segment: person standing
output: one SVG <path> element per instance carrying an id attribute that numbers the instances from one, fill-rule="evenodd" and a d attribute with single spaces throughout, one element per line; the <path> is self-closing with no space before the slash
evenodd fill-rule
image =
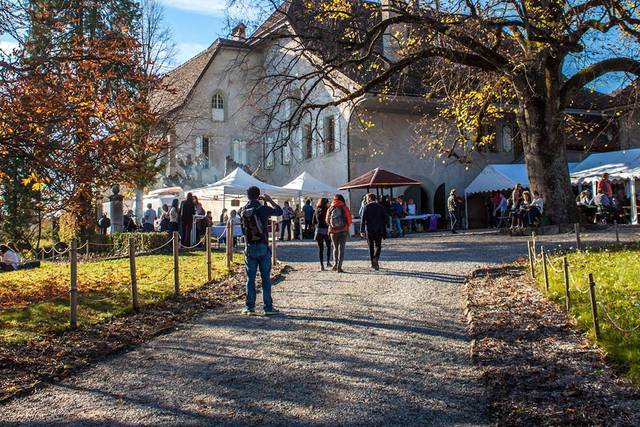
<path id="1" fill-rule="evenodd" d="M 309 233 L 311 231 L 313 223 L 314 213 L 314 209 L 311 204 L 311 200 L 307 199 L 304 206 L 303 205 L 304 221 L 304 229 L 305 233 Z"/>
<path id="2" fill-rule="evenodd" d="M 155 229 L 156 211 L 152 207 L 152 203 L 147 203 L 147 209 L 144 214 L 143 219 L 143 227 L 144 231 L 149 232 L 153 232 Z"/>
<path id="3" fill-rule="evenodd" d="M 288 201 L 285 201 L 283 206 L 281 210 L 282 210 L 282 218 L 280 240 L 284 240 L 285 227 L 287 230 L 287 240 L 291 241 L 291 229 L 292 219 L 294 218 L 295 214 Z"/>
<path id="4" fill-rule="evenodd" d="M 417 207 L 415 203 L 413 198 L 408 198 L 407 205 L 407 216 L 415 216 L 417 213 Z M 409 219 L 409 231 L 412 232 L 416 231 L 415 222 L 412 218 L 410 221 Z"/>
<path id="5" fill-rule="evenodd" d="M 613 197 L 613 188 L 610 180 L 609 179 L 609 175 L 608 173 L 604 173 L 601 178 L 597 185 L 597 189 L 598 193 L 600 190 L 610 199 L 614 198 Z"/>
<path id="6" fill-rule="evenodd" d="M 282 215 L 283 211 L 268 195 L 261 195 L 258 187 L 253 186 L 247 189 L 247 194 L 249 201 L 240 211 L 241 224 L 246 241 L 245 252 L 245 272 L 247 277 L 246 288 L 246 300 L 245 307 L 242 313 L 248 315 L 255 315 L 256 292 L 255 285 L 258 268 L 259 269 L 262 282 L 262 287 L 264 314 L 268 316 L 278 314 L 278 310 L 274 308 L 271 293 L 271 272 L 272 254 L 268 242 L 268 222 L 270 217 Z M 259 200 L 263 200 L 265 204 L 261 204 Z M 266 205 L 271 203 L 271 207 Z"/>
<path id="7" fill-rule="evenodd" d="M 315 226 L 315 235 L 314 237 L 318 245 L 319 257 L 322 272 L 325 268 L 323 261 L 324 259 L 324 250 L 326 245 L 326 267 L 332 267 L 330 260 L 331 260 L 331 239 L 329 235 L 329 226 L 326 220 L 327 212 L 329 208 L 329 200 L 326 198 L 322 198 L 318 203 L 315 210 L 313 218 L 313 223 Z"/>
<path id="8" fill-rule="evenodd" d="M 169 227 L 168 232 L 174 232 L 179 231 L 179 199 L 175 198 L 172 202 L 172 205 L 169 211 Z"/>
<path id="9" fill-rule="evenodd" d="M 227 223 L 229 218 L 228 217 L 226 208 L 223 208 L 223 209 L 219 218 L 219 225 L 223 225 Z"/>
<path id="10" fill-rule="evenodd" d="M 104 213 L 100 219 L 99 218 L 98 224 L 100 231 L 100 235 L 106 236 L 108 228 L 111 226 L 111 222 L 106 213 Z"/>
<path id="11" fill-rule="evenodd" d="M 165 232 L 169 231 L 170 218 L 169 213 L 169 207 L 167 204 L 163 204 L 160 216 L 160 232 Z"/>
<path id="12" fill-rule="evenodd" d="M 344 197 L 340 194 L 336 194 L 330 207 L 327 212 L 326 221 L 329 226 L 329 233 L 334 249 L 334 264 L 332 270 L 342 273 L 343 271 L 342 267 L 345 254 L 346 243 L 349 232 L 349 228 L 352 222 L 352 218 L 350 210 L 346 205 Z"/>
<path id="13" fill-rule="evenodd" d="M 386 225 L 388 220 L 388 216 L 384 207 L 376 201 L 375 195 L 370 193 L 367 196 L 368 201 L 363 213 L 361 220 L 360 231 L 362 237 L 366 237 L 368 242 L 371 265 L 374 270 L 379 270 L 379 260 L 381 252 L 382 239 L 386 236 Z"/>
<path id="14" fill-rule="evenodd" d="M 194 216 L 195 212 L 195 205 L 192 193 L 189 192 L 185 200 L 184 199 L 180 208 L 181 240 L 183 246 L 190 246 L 191 242 L 191 232 L 193 225 Z"/>
<path id="15" fill-rule="evenodd" d="M 302 233 L 301 225 L 301 221 L 303 217 L 303 213 L 299 205 L 296 205 L 294 212 L 293 221 L 292 220 L 293 226 L 293 232 L 294 240 L 299 240 L 301 237 L 301 231 Z"/>
<path id="16" fill-rule="evenodd" d="M 455 188 L 450 191 L 450 195 L 447 202 L 448 210 L 449 215 L 451 224 L 451 232 L 456 235 L 457 231 L 458 211 L 458 201 Z"/>
<path id="17" fill-rule="evenodd" d="M 402 221 L 401 221 L 404 216 L 404 210 L 402 204 L 400 200 L 394 198 L 391 204 L 393 224 L 397 231 L 399 237 L 404 237 L 404 231 L 402 225 Z"/>

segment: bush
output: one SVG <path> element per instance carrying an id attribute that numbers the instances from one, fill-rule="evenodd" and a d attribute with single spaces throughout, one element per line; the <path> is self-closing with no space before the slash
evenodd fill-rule
<path id="1" fill-rule="evenodd" d="M 115 253 L 125 253 L 128 251 L 129 239 L 134 238 L 137 253 L 150 251 L 164 245 L 172 237 L 166 232 L 134 232 L 130 233 L 119 233 L 109 236 Z M 160 251 L 163 252 L 171 252 L 172 249 L 172 245 L 168 245 Z"/>

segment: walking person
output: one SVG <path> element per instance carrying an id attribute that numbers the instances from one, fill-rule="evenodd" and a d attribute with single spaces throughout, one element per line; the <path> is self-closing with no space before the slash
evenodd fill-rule
<path id="1" fill-rule="evenodd" d="M 457 234 L 458 211 L 458 201 L 455 188 L 450 191 L 450 195 L 447 202 L 448 210 L 449 215 L 451 224 L 451 231 L 453 234 Z"/>
<path id="2" fill-rule="evenodd" d="M 282 212 L 282 217 L 281 228 L 280 241 L 284 240 L 285 227 L 287 230 L 287 240 L 291 241 L 291 229 L 292 221 L 295 215 L 295 213 L 291 207 L 288 201 L 285 201 L 283 207 L 281 208 Z"/>
<path id="3" fill-rule="evenodd" d="M 344 259 L 346 244 L 349 232 L 349 228 L 352 222 L 352 218 L 350 210 L 346 205 L 344 197 L 340 194 L 336 194 L 327 213 L 326 220 L 329 226 L 329 233 L 334 249 L 334 264 L 332 270 L 342 273 L 343 271 L 342 267 Z"/>
<path id="4" fill-rule="evenodd" d="M 271 293 L 271 250 L 268 243 L 268 222 L 270 217 L 282 215 L 283 211 L 269 195 L 261 195 L 258 187 L 252 186 L 247 191 L 249 202 L 240 211 L 241 224 L 246 241 L 245 252 L 245 272 L 247 277 L 246 288 L 246 303 L 242 314 L 255 315 L 256 292 L 255 285 L 258 268 L 259 269 L 262 282 L 262 289 L 264 312 L 266 316 L 278 314 L 278 310 L 274 308 Z M 261 204 L 259 200 L 263 200 L 266 204 Z"/>
<path id="5" fill-rule="evenodd" d="M 329 226 L 326 219 L 327 213 L 329 209 L 329 200 L 326 198 L 322 198 L 318 203 L 315 210 L 313 218 L 313 223 L 315 226 L 315 235 L 314 237 L 318 246 L 319 256 L 321 271 L 325 271 L 324 256 L 325 246 L 326 248 L 326 267 L 332 267 L 330 260 L 331 260 L 331 239 L 329 235 Z"/>
<path id="6" fill-rule="evenodd" d="M 195 205 L 192 193 L 189 192 L 185 200 L 184 199 L 180 208 L 181 241 L 183 246 L 190 246 L 191 242 L 191 231 L 193 226 L 193 222 L 195 213 Z"/>
<path id="7" fill-rule="evenodd" d="M 157 217 L 156 211 L 152 207 L 152 203 L 147 203 L 147 209 L 144 213 L 143 220 L 143 228 L 145 232 L 153 232 L 155 229 L 155 221 Z"/>
<path id="8" fill-rule="evenodd" d="M 363 211 L 360 228 L 361 237 L 366 237 L 368 242 L 371 265 L 374 270 L 379 270 L 379 260 L 381 253 L 382 240 L 386 235 L 386 225 L 388 221 L 388 216 L 384 207 L 376 201 L 376 196 L 371 193 L 367 195 L 368 202 Z"/>

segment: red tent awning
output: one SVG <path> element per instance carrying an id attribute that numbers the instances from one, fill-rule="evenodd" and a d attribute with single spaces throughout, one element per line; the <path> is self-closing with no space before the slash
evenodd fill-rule
<path id="1" fill-rule="evenodd" d="M 366 173 L 361 176 L 356 178 L 340 187 L 341 190 L 374 188 L 388 188 L 415 185 L 421 185 L 420 182 L 394 173 L 380 168 L 377 168 Z"/>

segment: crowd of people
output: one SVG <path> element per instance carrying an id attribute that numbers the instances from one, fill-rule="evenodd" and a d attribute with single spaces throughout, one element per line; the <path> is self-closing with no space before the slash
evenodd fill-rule
<path id="1" fill-rule="evenodd" d="M 512 231 L 518 231 L 528 227 L 536 227 L 541 224 L 544 212 L 544 200 L 538 192 L 524 189 L 522 185 L 517 183 L 507 198 L 503 192 L 499 191 L 492 192 L 486 201 L 485 206 L 487 213 L 489 227 L 501 228 L 508 225 Z"/>
<path id="2" fill-rule="evenodd" d="M 582 190 L 576 198 L 576 203 L 584 217 L 591 222 L 596 222 L 600 219 L 604 222 L 610 223 L 614 221 L 620 221 L 623 211 L 623 203 L 627 200 L 623 188 L 619 188 L 614 194 L 614 187 L 609 178 L 609 174 L 605 172 L 595 185 L 596 193 L 594 196 L 589 189 Z"/>

